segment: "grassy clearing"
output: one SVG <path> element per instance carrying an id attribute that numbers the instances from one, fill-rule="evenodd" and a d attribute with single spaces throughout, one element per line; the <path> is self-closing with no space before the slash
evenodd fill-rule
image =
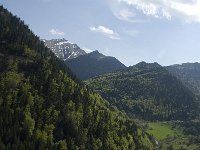
<path id="1" fill-rule="evenodd" d="M 161 140 L 163 140 L 171 136 L 171 137 L 174 136 L 178 136 L 178 134 L 181 134 L 181 131 L 177 129 L 172 129 L 172 127 L 169 123 L 165 122 L 150 122 L 149 124 L 148 133 L 152 134 L 152 136 L 153 134 L 155 138 L 160 141 Z"/>
<path id="2" fill-rule="evenodd" d="M 161 149 L 165 150 L 170 145 L 172 145 L 175 150 L 180 150 L 182 148 L 186 150 L 198 150 L 200 149 L 199 145 L 193 145 L 189 144 L 189 142 L 188 137 L 183 134 L 180 128 L 173 128 L 171 123 L 169 122 L 149 122 L 148 125 L 149 126 L 147 131 L 148 133 L 153 135 L 159 142 L 161 146 Z"/>

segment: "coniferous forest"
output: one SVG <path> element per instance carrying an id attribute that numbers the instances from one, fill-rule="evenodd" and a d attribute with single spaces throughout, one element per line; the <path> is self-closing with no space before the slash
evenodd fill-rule
<path id="1" fill-rule="evenodd" d="M 172 18 L 172 24 L 162 22 L 160 16 L 154 18 L 144 10 L 140 11 L 135 1 L 122 0 L 114 2 L 94 2 L 89 5 L 84 1 L 87 7 L 81 5 L 75 8 L 76 2 L 71 1 L 66 10 L 61 9 L 68 1 L 60 4 L 56 1 L 42 0 L 42 4 L 34 1 L 31 2 L 44 9 L 49 14 L 43 14 L 49 21 L 47 26 L 37 14 L 38 22 L 34 20 L 31 25 L 37 24 L 41 31 L 34 27 L 30 29 L 24 21 L 7 10 L 11 9 L 13 13 L 20 14 L 12 10 L 11 3 L 5 1 L 4 6 L 0 4 L 0 150 L 118 150 L 200 150 L 200 63 L 186 63 L 167 66 L 161 66 L 169 63 L 173 63 L 184 60 L 184 61 L 197 59 L 178 53 L 177 47 L 181 48 L 181 53 L 188 45 L 192 48 L 191 41 L 195 42 L 195 35 L 187 42 L 179 44 L 176 42 L 187 41 L 186 37 L 178 39 L 181 35 L 192 35 L 192 30 L 184 26 L 185 31 L 178 31 L 174 33 L 167 33 L 169 28 L 170 32 L 175 30 L 174 26 L 176 18 Z M 150 22 L 134 25 L 132 29 L 130 20 L 136 18 L 149 18 Z M 113 7 L 96 18 L 89 17 L 93 11 L 97 12 L 106 6 Z M 92 25 L 91 21 L 106 21 L 111 26 Z M 66 25 L 62 31 L 56 28 L 51 28 L 47 34 L 47 27 L 57 23 L 60 27 Z M 125 64 L 134 63 L 135 59 L 143 62 L 127 67 L 117 59 L 118 56 Z M 184 1 L 177 3 L 197 8 L 198 2 L 194 2 L 190 5 Z M 161 8 L 161 4 L 166 2 L 152 2 L 152 6 Z M 118 13 L 113 13 L 115 5 L 120 7 Z M 38 36 L 49 37 L 58 37 L 53 39 L 42 39 Z M 94 45 L 101 50 L 89 49 Z M 79 48 L 80 40 L 86 43 Z M 76 44 L 71 42 L 75 36 L 77 40 Z M 151 3 L 144 2 L 144 6 L 151 6 Z M 155 63 L 147 63 L 141 60 L 152 61 Z M 55 9 L 50 13 L 48 12 L 51 7 Z M 130 12 L 131 8 L 135 8 L 134 13 Z M 154 35 L 154 31 L 158 32 L 158 37 Z M 110 54 L 114 56 L 107 56 L 101 53 Z M 89 6 L 91 10 L 84 10 Z M 171 47 L 173 50 L 164 50 Z M 154 8 L 147 7 L 149 11 Z M 25 18 L 31 16 L 27 13 Z M 176 56 L 177 60 L 170 58 Z M 155 13 L 164 13 L 164 9 L 160 12 Z M 73 14 L 75 9 L 78 14 Z M 36 36 L 35 31 L 40 31 Z M 19 5 L 27 3 L 25 1 Z M 107 16 L 99 19 L 103 15 Z M 121 17 L 126 17 L 124 21 Z"/>
<path id="2" fill-rule="evenodd" d="M 149 64 L 144 62 L 141 62 L 134 66 L 129 67 L 123 70 L 121 70 L 90 79 L 85 82 L 96 91 L 102 94 L 102 96 L 110 102 L 126 112 L 131 116 L 136 116 L 142 118 L 146 120 L 158 120 L 162 121 L 177 120 L 182 120 L 182 121 L 194 119 L 198 113 L 198 97 L 193 93 L 179 81 L 176 77 L 172 75 L 163 67 L 156 63 Z"/>
<path id="3" fill-rule="evenodd" d="M 57 58 L 33 33 L 25 23 L 2 7 L 0 5 L 0 149 L 21 149 L 68 149 L 72 150 L 79 149 L 100 149 L 104 150 L 125 149 L 153 149 L 154 146 L 152 138 L 123 113 L 119 111 L 109 103 L 103 99 L 100 95 L 87 88 L 83 83 L 79 81 L 65 65 L 62 61 Z"/>

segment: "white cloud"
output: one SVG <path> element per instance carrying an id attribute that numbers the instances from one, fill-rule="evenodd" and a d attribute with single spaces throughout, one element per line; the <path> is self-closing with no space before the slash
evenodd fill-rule
<path id="1" fill-rule="evenodd" d="M 52 35 L 57 36 L 64 36 L 66 34 L 64 32 L 57 29 L 52 29 L 49 31 Z"/>
<path id="2" fill-rule="evenodd" d="M 172 17 L 170 13 L 164 9 L 162 11 L 163 18 L 164 16 L 166 19 L 171 20 Z"/>
<path id="3" fill-rule="evenodd" d="M 194 3 L 189 3 L 188 5 L 188 3 L 172 2 L 171 5 L 172 9 L 176 10 L 178 12 L 183 16 L 185 16 L 187 21 L 195 21 L 200 22 L 200 0 L 196 0 L 196 3 L 192 2 Z"/>
<path id="4" fill-rule="evenodd" d="M 114 15 L 119 19 L 128 21 L 133 20 L 138 20 L 138 18 L 142 18 L 145 19 L 143 17 L 147 16 L 155 18 L 164 18 L 170 20 L 173 18 L 185 20 L 184 21 L 196 22 L 200 22 L 200 0 L 113 0 L 112 7 L 111 5 Z M 113 10 L 113 6 L 115 7 Z"/>
<path id="5" fill-rule="evenodd" d="M 120 39 L 119 34 L 115 32 L 111 29 L 108 28 L 104 26 L 99 25 L 101 26 L 95 27 L 91 26 L 90 29 L 91 31 L 96 32 L 103 34 L 108 37 L 112 39 Z"/>
<path id="6" fill-rule="evenodd" d="M 131 11 L 127 9 L 123 9 L 119 11 L 119 17 L 121 17 L 121 19 L 129 21 L 131 21 L 130 18 L 136 16 L 134 15 L 136 14 Z"/>

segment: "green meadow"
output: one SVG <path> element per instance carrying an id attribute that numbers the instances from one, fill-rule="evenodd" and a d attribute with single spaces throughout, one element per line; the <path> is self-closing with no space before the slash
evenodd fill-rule
<path id="1" fill-rule="evenodd" d="M 167 149 L 167 150 L 173 147 L 174 150 L 198 150 L 200 149 L 200 145 L 198 145 L 190 144 L 188 136 L 184 135 L 181 129 L 182 128 L 174 127 L 171 122 L 149 122 L 147 132 L 155 137 L 158 142 L 159 140 L 159 145 L 160 149 L 164 149 L 163 150 Z"/>

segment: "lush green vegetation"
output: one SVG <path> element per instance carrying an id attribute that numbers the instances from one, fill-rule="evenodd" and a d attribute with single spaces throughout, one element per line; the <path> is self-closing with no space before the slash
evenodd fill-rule
<path id="1" fill-rule="evenodd" d="M 61 61 L 47 48 L 44 45 L 20 19 L 14 16 L 0 5 L 0 150 L 9 149 L 62 149 L 60 150 L 69 149 L 73 150 L 78 149 L 100 149 L 104 150 L 127 149 L 153 149 L 153 145 L 149 138 L 150 137 L 131 120 L 103 99 L 97 94 L 88 89 L 72 75 L 68 68 L 66 68 L 65 64 Z"/>
<path id="2" fill-rule="evenodd" d="M 188 120 L 195 117 L 198 112 L 198 107 L 195 95 L 182 84 L 177 78 L 173 76 L 164 68 L 157 63 L 149 64 L 142 62 L 134 66 L 118 71 L 100 76 L 86 81 L 86 83 L 96 91 L 102 94 L 102 96 L 110 102 L 114 104 L 119 108 L 127 113 L 132 116 L 136 115 L 137 117 L 141 117 L 146 120 Z"/>
<path id="3" fill-rule="evenodd" d="M 152 135 L 159 141 L 159 145 L 160 149 L 169 149 L 171 148 L 179 150 L 199 150 L 200 148 L 200 144 L 197 143 L 199 142 L 195 142 L 194 137 L 190 135 L 186 134 L 185 134 L 184 130 L 188 128 L 184 128 L 179 124 L 184 124 L 184 122 L 149 122 L 147 132 Z"/>
<path id="4" fill-rule="evenodd" d="M 180 131 L 173 129 L 172 129 L 171 125 L 166 122 L 162 123 L 164 122 L 150 122 L 149 125 L 148 132 L 153 135 L 154 135 L 155 138 L 160 141 L 161 140 L 162 140 L 168 137 L 169 136 L 174 136 L 178 135 L 178 134 Z"/>
<path id="5" fill-rule="evenodd" d="M 121 69 L 126 68 L 126 66 L 120 62 L 120 61 L 113 57 L 103 55 L 97 51 L 95 51 L 88 54 L 77 57 L 78 58 L 70 59 L 66 60 L 65 62 L 70 69 L 76 74 L 79 79 L 84 80 L 100 75 L 117 70 Z"/>
<path id="6" fill-rule="evenodd" d="M 183 84 L 193 91 L 196 95 L 200 95 L 200 63 L 184 63 L 180 65 L 174 65 L 166 67 L 166 69 L 179 79 L 181 80 Z"/>

